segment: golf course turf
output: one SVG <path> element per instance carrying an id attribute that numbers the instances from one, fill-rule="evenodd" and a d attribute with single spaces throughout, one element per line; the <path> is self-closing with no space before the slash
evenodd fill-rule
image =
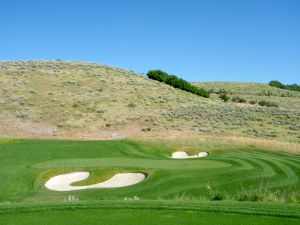
<path id="1" fill-rule="evenodd" d="M 8 140 L 0 142 L 0 224 L 121 224 L 163 224 L 167 223 L 180 224 L 300 224 L 299 192 L 300 162 L 300 156 L 295 154 L 269 151 L 255 148 L 242 149 L 238 151 L 211 151 L 208 157 L 183 160 L 174 160 L 169 157 L 175 149 L 123 140 L 117 141 L 76 141 L 32 140 Z M 127 187 L 95 189 L 60 192 L 48 190 L 45 186 L 46 181 L 54 176 L 64 173 L 86 171 L 90 172 L 88 179 L 74 183 L 73 185 L 89 185 L 107 180 L 117 173 L 128 172 L 138 172 L 146 174 L 145 180 L 139 183 Z"/>
<path id="2" fill-rule="evenodd" d="M 208 212 L 186 211 L 163 210 L 127 209 L 110 210 L 106 209 L 90 209 L 86 210 L 61 210 L 59 211 L 35 212 L 15 214 L 5 214 L 4 218 L 0 215 L 0 223 L 10 225 L 14 224 L 27 225 L 54 224 L 60 225 L 103 224 L 109 225 L 122 224 L 126 224 L 130 225 L 137 224 L 147 224 L 151 225 L 171 223 L 172 224 L 187 224 L 185 225 L 195 224 L 208 225 L 206 224 L 227 225 L 230 220 L 230 224 L 243 225 L 250 225 L 257 224 L 264 225 L 271 224 L 276 225 L 289 224 L 293 225 L 299 224 L 299 219 L 289 218 L 281 218 L 265 216 L 235 214 Z M 61 220 L 57 218 L 62 218 Z"/>

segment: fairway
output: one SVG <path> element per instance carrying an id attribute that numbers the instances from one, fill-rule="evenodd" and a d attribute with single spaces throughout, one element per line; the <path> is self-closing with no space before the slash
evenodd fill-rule
<path id="1" fill-rule="evenodd" d="M 0 219 L 0 224 L 35 224 L 33 219 L 37 214 L 41 214 L 43 219 L 39 223 L 52 224 L 61 215 L 65 215 L 64 220 L 55 224 L 82 224 L 88 217 L 90 225 L 101 221 L 105 224 L 115 224 L 119 221 L 127 221 L 131 224 L 128 215 L 135 215 L 137 224 L 153 224 L 170 222 L 180 224 L 223 224 L 234 219 L 235 223 L 230 224 L 252 224 L 259 219 L 259 224 L 294 224 L 299 223 L 300 215 L 298 202 L 299 196 L 300 156 L 294 154 L 268 151 L 255 148 L 242 149 L 238 151 L 227 150 L 211 152 L 208 157 L 182 160 L 171 159 L 170 156 L 175 149 L 154 145 L 144 144 L 132 141 L 67 141 L 33 140 L 11 140 L 0 143 L 0 204 L 1 208 Z M 74 183 L 75 186 L 90 185 L 105 181 L 117 173 L 127 172 L 134 173 L 143 173 L 147 176 L 142 182 L 126 187 L 82 190 L 58 192 L 47 189 L 45 184 L 49 178 L 60 174 L 80 171 L 87 171 L 91 173 L 87 179 Z M 24 213 L 18 214 L 11 213 L 19 211 Z M 153 220 L 146 220 L 149 216 Z"/>
<path id="2" fill-rule="evenodd" d="M 92 209 L 90 210 L 76 210 L 70 211 L 66 210 L 42 212 L 36 212 L 13 214 L 0 215 L 0 223 L 8 225 L 18 224 L 19 225 L 33 225 L 48 224 L 65 225 L 98 224 L 113 225 L 117 224 L 132 225 L 138 225 L 142 224 L 149 225 L 153 225 L 170 223 L 176 225 L 188 225 L 192 224 L 205 225 L 209 224 L 222 225 L 228 225 L 229 220 L 231 225 L 250 225 L 257 224 L 258 220 L 260 225 L 266 225 L 270 224 L 275 225 L 282 225 L 284 224 L 295 225 L 299 224 L 300 219 L 289 218 L 280 218 L 264 216 L 259 216 L 235 214 L 231 214 L 208 212 L 182 211 L 166 210 L 146 210 L 142 209 L 136 210 L 124 210 Z M 62 214 L 64 219 L 58 220 L 56 218 L 62 218 Z M 37 216 L 41 219 L 36 220 Z"/>

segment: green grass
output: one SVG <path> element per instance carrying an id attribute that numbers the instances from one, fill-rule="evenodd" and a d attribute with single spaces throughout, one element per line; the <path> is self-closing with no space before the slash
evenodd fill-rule
<path id="1" fill-rule="evenodd" d="M 17 224 L 20 225 L 32 225 L 49 224 L 62 225 L 103 224 L 108 225 L 125 224 L 132 225 L 136 224 L 138 225 L 143 224 L 147 225 L 168 224 L 166 223 L 185 225 L 195 224 L 204 225 L 210 224 L 221 225 L 227 225 L 230 220 L 230 225 L 251 225 L 255 224 L 266 225 L 282 225 L 284 224 L 295 225 L 299 224 L 300 220 L 292 218 L 280 218 L 264 216 L 254 216 L 235 214 L 216 213 L 208 212 L 181 211 L 161 210 L 124 210 L 93 209 L 89 210 L 74 210 L 70 211 L 66 210 L 54 211 L 49 211 L 40 213 L 10 214 L 0 215 L 0 224 L 11 225 Z"/>
<path id="2" fill-rule="evenodd" d="M 82 183 L 91 183 L 106 179 L 116 172 L 130 171 L 137 172 L 143 172 L 147 174 L 147 179 L 141 183 L 129 187 L 112 189 L 77 191 L 72 193 L 81 200 L 121 199 L 128 197 L 137 196 L 142 199 L 173 199 L 178 198 L 203 199 L 210 199 L 211 194 L 218 193 L 226 199 L 232 199 L 243 198 L 242 195 L 267 195 L 268 199 L 274 197 L 274 201 L 284 201 L 291 202 L 298 201 L 300 182 L 299 184 L 300 159 L 299 155 L 259 150 L 255 148 L 249 148 L 242 151 L 215 151 L 208 158 L 185 160 L 174 160 L 169 158 L 174 148 L 139 143 L 130 141 L 44 141 L 17 140 L 17 141 L 4 142 L 0 144 L 0 176 L 1 180 L 0 193 L 0 201 L 50 201 L 55 200 L 62 201 L 68 196 L 68 192 L 56 192 L 48 190 L 44 187 L 44 183 L 52 176 L 65 172 L 85 170 L 91 172 L 90 178 Z"/>
<path id="3" fill-rule="evenodd" d="M 230 220 L 230 225 L 251 225 L 256 224 L 265 225 L 269 224 L 278 225 L 288 224 L 293 225 L 299 224 L 300 219 L 290 218 L 281 218 L 265 216 L 250 215 L 223 213 L 207 212 L 168 210 L 120 209 L 87 209 L 83 210 L 63 210 L 57 211 L 35 212 L 16 214 L 8 214 L 0 215 L 0 224 L 11 225 L 17 224 L 20 225 L 28 225 L 53 224 L 60 225 L 103 224 L 107 225 L 124 224 L 132 225 L 137 224 L 142 224 L 153 225 L 170 223 L 173 224 L 187 225 L 194 224 L 205 225 L 209 224 L 222 225 L 222 224 L 227 225 Z"/>
<path id="4" fill-rule="evenodd" d="M 62 141 L 40 140 L 10 140 L 0 142 L 0 224 L 37 224 L 55 224 L 93 224 L 118 224 L 121 220 L 125 224 L 163 224 L 169 222 L 173 224 L 230 224 L 253 224 L 256 220 L 261 224 L 294 224 L 299 223 L 300 215 L 300 180 L 300 156 L 295 154 L 269 151 L 254 148 L 214 151 L 209 157 L 189 160 L 179 160 L 169 159 L 170 155 L 176 148 L 124 140 L 116 141 Z M 83 170 L 92 172 L 90 178 L 77 184 L 90 184 L 107 179 L 115 173 L 126 171 L 147 173 L 147 177 L 144 181 L 138 184 L 126 187 L 109 189 L 95 189 L 65 192 L 58 192 L 49 190 L 44 187 L 45 182 L 52 176 L 66 172 Z M 129 220 L 129 215 L 134 215 L 136 219 Z M 64 220 L 59 223 L 58 218 Z M 148 220 L 149 216 L 154 219 Z"/>
<path id="5" fill-rule="evenodd" d="M 17 204 L 13 206 L 0 206 L 0 220 L 1 224 L 76 224 L 118 224 L 122 221 L 122 224 L 164 224 L 167 222 L 174 224 L 229 224 L 255 224 L 298 224 L 300 219 L 299 210 L 299 205 L 294 205 L 262 203 L 236 203 L 228 202 L 224 203 L 220 202 L 208 203 L 188 201 L 126 201 L 114 201 L 110 201 L 52 204 L 54 203 L 32 205 L 28 204 Z"/>

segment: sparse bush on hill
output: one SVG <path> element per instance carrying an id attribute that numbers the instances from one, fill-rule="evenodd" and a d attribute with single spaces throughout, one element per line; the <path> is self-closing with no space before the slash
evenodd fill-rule
<path id="1" fill-rule="evenodd" d="M 202 88 L 191 85 L 190 83 L 174 75 L 170 75 L 167 73 L 160 70 L 149 70 L 147 74 L 148 78 L 162 82 L 174 87 L 185 91 L 190 92 L 199 96 L 205 97 L 208 98 L 210 94 L 209 91 L 206 90 Z"/>
<path id="2" fill-rule="evenodd" d="M 238 96 L 234 96 L 232 99 L 232 102 L 242 103 L 246 102 L 246 99 L 243 98 Z"/>
<path id="3" fill-rule="evenodd" d="M 262 95 L 266 96 L 270 96 L 275 95 L 271 92 L 273 91 L 267 90 L 263 90 L 261 94 Z"/>
<path id="4" fill-rule="evenodd" d="M 219 98 L 220 98 L 225 102 L 229 102 L 227 101 L 231 98 L 225 93 L 221 93 L 223 94 L 220 94 Z"/>
<path id="5" fill-rule="evenodd" d="M 261 106 L 274 107 L 278 107 L 278 104 L 274 102 L 262 100 L 262 102 L 261 100 L 258 104 Z"/>
<path id="6" fill-rule="evenodd" d="M 229 92 L 230 91 L 224 88 L 221 88 L 219 91 L 220 94 L 224 93 L 222 94 L 228 94 Z"/>
<path id="7" fill-rule="evenodd" d="M 129 106 L 127 107 L 132 109 L 136 107 L 136 104 L 132 102 L 131 102 L 127 105 Z"/>
<path id="8" fill-rule="evenodd" d="M 16 111 L 15 114 L 16 117 L 19 118 L 24 118 L 28 117 L 28 114 L 25 112 L 20 111 Z"/>
<path id="9" fill-rule="evenodd" d="M 282 83 L 281 82 L 276 80 L 273 80 L 269 82 L 269 85 L 275 87 L 288 90 L 296 91 L 300 91 L 300 85 L 296 84 L 296 83 L 288 85 L 290 84 L 288 84 L 286 85 Z"/>
<path id="10" fill-rule="evenodd" d="M 228 91 L 227 90 L 222 88 L 222 89 L 219 90 L 220 96 L 219 94 L 219 98 L 220 98 L 225 102 L 229 102 L 227 101 L 231 98 L 228 96 Z"/>

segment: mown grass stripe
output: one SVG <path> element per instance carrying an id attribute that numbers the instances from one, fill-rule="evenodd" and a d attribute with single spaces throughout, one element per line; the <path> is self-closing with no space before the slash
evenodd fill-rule
<path id="1" fill-rule="evenodd" d="M 300 204 L 288 204 L 254 203 L 249 203 L 245 202 L 241 203 L 225 202 L 214 202 L 172 201 L 122 201 L 102 200 L 104 201 L 92 202 L 70 203 L 53 203 L 23 204 L 25 203 L 10 205 L 0 205 L 0 214 L 13 213 L 18 213 L 35 212 L 57 210 L 91 209 L 142 209 L 165 210 L 183 210 L 211 212 L 226 213 L 231 213 L 268 216 L 279 217 L 300 218 Z"/>

